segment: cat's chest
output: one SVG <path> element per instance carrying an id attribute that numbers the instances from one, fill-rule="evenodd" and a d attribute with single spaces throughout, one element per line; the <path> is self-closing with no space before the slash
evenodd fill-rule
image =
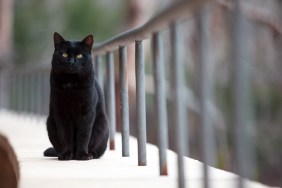
<path id="1" fill-rule="evenodd" d="M 95 107 L 97 103 L 97 96 L 95 90 L 91 88 L 87 88 L 89 89 L 79 90 L 59 90 L 53 89 L 51 95 L 52 105 L 56 113 L 61 114 L 67 115 L 74 116 L 81 114 L 86 114 L 95 110 Z"/>
<path id="2" fill-rule="evenodd" d="M 81 90 L 89 88 L 93 87 L 92 86 L 92 82 L 88 79 L 89 80 L 79 81 L 73 80 L 67 81 L 63 81 L 59 82 L 56 84 L 56 88 L 58 88 L 64 90 Z"/>
<path id="3" fill-rule="evenodd" d="M 64 89 L 71 89 L 78 88 L 79 84 L 77 82 L 73 82 L 69 81 L 70 82 L 61 83 L 61 88 Z"/>

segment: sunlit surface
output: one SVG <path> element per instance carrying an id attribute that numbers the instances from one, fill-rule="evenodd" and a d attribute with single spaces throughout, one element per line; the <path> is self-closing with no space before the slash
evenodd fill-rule
<path id="1" fill-rule="evenodd" d="M 159 176 L 158 157 L 158 148 L 150 144 L 147 144 L 148 162 L 148 166 L 144 167 L 137 166 L 137 142 L 135 138 L 130 137 L 130 157 L 121 157 L 121 138 L 119 133 L 116 137 L 116 151 L 107 151 L 105 155 L 99 160 L 81 161 L 58 161 L 57 158 L 51 158 L 43 157 L 43 150 L 50 146 L 47 135 L 45 124 L 45 118 L 41 118 L 28 116 L 18 115 L 8 112 L 1 111 L 0 114 L 0 131 L 4 133 L 9 139 L 14 148 L 19 160 L 21 176 L 20 183 L 20 188 L 70 187 L 98 187 L 105 188 L 132 187 L 136 188 L 153 187 L 176 187 L 176 155 L 173 151 L 168 151 L 168 176 Z M 187 186 L 195 188 L 202 187 L 202 163 L 196 160 L 185 158 L 186 178 Z M 209 168 L 211 177 L 210 182 L 213 187 L 231 188 L 235 187 L 236 183 L 235 179 L 237 175 L 214 168 Z M 245 180 L 247 187 L 254 188 L 259 188 L 268 187 L 261 184 Z"/>

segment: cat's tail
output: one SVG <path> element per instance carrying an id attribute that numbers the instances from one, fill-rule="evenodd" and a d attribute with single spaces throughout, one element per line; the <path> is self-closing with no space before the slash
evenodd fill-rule
<path id="1" fill-rule="evenodd" d="M 46 157 L 57 157 L 58 155 L 58 154 L 54 148 L 53 147 L 49 147 L 51 148 L 47 148 L 44 152 L 43 155 Z"/>

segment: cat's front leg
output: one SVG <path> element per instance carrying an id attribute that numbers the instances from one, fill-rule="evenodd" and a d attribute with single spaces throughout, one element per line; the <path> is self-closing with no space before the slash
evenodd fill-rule
<path id="1" fill-rule="evenodd" d="M 59 124 L 60 128 L 60 133 L 63 147 L 62 152 L 58 154 L 58 159 L 61 160 L 72 160 L 73 158 L 73 127 L 70 125 L 66 123 L 61 123 Z"/>
<path id="2" fill-rule="evenodd" d="M 88 160 L 93 159 L 93 155 L 92 154 L 80 151 L 81 152 L 77 152 L 75 156 L 75 159 L 78 160 Z"/>
<path id="3" fill-rule="evenodd" d="M 78 160 L 89 160 L 93 158 L 92 154 L 88 153 L 88 147 L 91 134 L 93 123 L 94 120 L 91 121 L 90 119 L 88 122 L 86 117 L 86 121 L 82 121 L 78 123 L 77 128 L 77 138 L 76 142 L 77 146 L 76 145 L 77 150 L 75 155 L 75 159 Z"/>
<path id="4" fill-rule="evenodd" d="M 70 151 L 65 151 L 61 152 L 58 156 L 58 159 L 61 160 L 72 160 L 73 158 L 73 153 Z"/>

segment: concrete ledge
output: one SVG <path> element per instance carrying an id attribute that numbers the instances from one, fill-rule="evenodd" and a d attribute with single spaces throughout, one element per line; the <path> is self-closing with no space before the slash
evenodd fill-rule
<path id="1" fill-rule="evenodd" d="M 117 151 L 107 151 L 101 159 L 86 161 L 58 161 L 57 158 L 49 158 L 43 157 L 43 151 L 50 146 L 46 130 L 44 117 L 17 115 L 10 112 L 0 111 L 0 132 L 6 135 L 13 146 L 18 158 L 20 165 L 20 170 L 21 174 L 20 183 L 20 188 L 48 188 L 65 187 L 72 188 L 76 187 L 83 188 L 91 187 L 111 188 L 125 187 L 138 188 L 160 187 L 164 188 L 169 187 L 173 188 L 177 187 L 177 180 L 176 155 L 173 151 L 168 151 L 168 168 L 169 176 L 159 176 L 158 157 L 158 150 L 156 146 L 147 143 L 148 166 L 144 167 L 137 166 L 137 142 L 135 138 L 130 137 L 130 157 L 121 157 L 121 137 L 118 133 L 116 138 L 117 146 Z M 188 186 L 193 188 L 202 187 L 202 162 L 185 157 L 186 178 Z M 236 187 L 236 175 L 225 171 L 213 168 L 209 168 L 211 175 L 210 181 L 211 187 L 220 188 L 218 187 L 229 188 Z M 268 187 L 258 183 L 246 180 L 246 187 L 255 188 L 261 188 Z"/>

